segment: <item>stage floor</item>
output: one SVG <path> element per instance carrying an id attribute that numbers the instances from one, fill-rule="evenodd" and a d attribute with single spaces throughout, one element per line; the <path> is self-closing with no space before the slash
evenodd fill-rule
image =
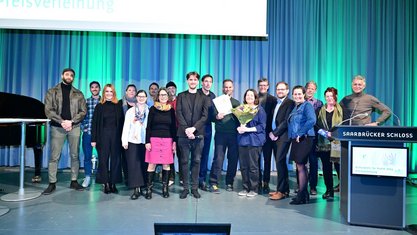
<path id="1" fill-rule="evenodd" d="M 319 176 L 318 195 L 313 197 L 308 205 L 289 205 L 290 199 L 286 199 L 279 201 L 270 201 L 266 195 L 259 195 L 253 198 L 240 197 L 236 194 L 242 188 L 239 174 L 234 185 L 234 192 L 227 192 L 221 184 L 221 194 L 200 191 L 202 198 L 196 199 L 190 196 L 185 200 L 178 199 L 181 188 L 177 183 L 170 187 L 170 196 L 167 200 L 160 195 L 161 183 L 156 183 L 152 201 L 141 197 L 136 201 L 130 200 L 131 191 L 123 185 L 118 186 L 119 194 L 102 194 L 100 185 L 95 184 L 87 190 L 80 192 L 69 189 L 70 178 L 67 170 L 58 173 L 57 189 L 53 194 L 22 202 L 10 202 L 0 201 L 0 208 L 7 208 L 11 210 L 0 217 L 0 234 L 51 234 L 58 235 L 72 234 L 153 234 L 153 223 L 232 223 L 232 235 L 313 234 L 365 234 L 370 235 L 393 234 L 411 234 L 406 231 L 348 225 L 339 212 L 339 194 L 331 201 L 322 200 L 321 195 L 325 190 L 322 176 Z M 17 191 L 19 182 L 19 173 L 17 167 L 0 167 L 0 196 Z M 416 186 L 407 185 L 407 224 L 417 224 L 417 190 Z M 31 179 L 34 169 L 28 168 L 25 175 L 25 189 L 42 192 L 47 186 L 47 171 L 42 172 L 42 184 L 32 184 Z M 275 189 L 276 173 L 272 173 L 271 189 Z M 295 180 L 292 175 L 290 184 L 294 185 Z M 80 183 L 82 174 L 80 173 Z"/>

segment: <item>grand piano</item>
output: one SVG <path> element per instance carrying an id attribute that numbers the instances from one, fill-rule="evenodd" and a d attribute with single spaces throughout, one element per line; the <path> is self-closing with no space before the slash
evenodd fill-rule
<path id="1" fill-rule="evenodd" d="M 0 126 L 0 146 L 20 146 L 20 170 L 19 191 L 16 193 L 12 193 L 2 196 L 1 199 L 5 201 L 19 201 L 31 199 L 38 197 L 41 193 L 37 192 L 29 192 L 28 190 L 25 194 L 24 185 L 25 147 L 33 148 L 35 161 L 35 175 L 32 179 L 32 182 L 36 183 L 41 181 L 42 149 L 46 141 L 46 132 L 47 124 L 45 123 L 47 120 L 44 111 L 44 104 L 40 101 L 30 97 L 8 93 L 0 92 L 0 117 L 1 121 Z M 22 141 L 22 136 L 24 136 L 24 141 Z"/>
<path id="2" fill-rule="evenodd" d="M 31 97 L 8 93 L 0 92 L 0 118 L 19 118 L 42 119 L 46 119 L 44 111 L 44 104 L 40 101 Z M 21 144 L 20 125 L 18 124 L 11 125 L 9 124 L 0 124 L 0 146 L 17 146 Z M 30 147 L 43 146 L 46 140 L 45 123 L 35 123 L 28 125 L 26 135 L 26 146 Z"/>

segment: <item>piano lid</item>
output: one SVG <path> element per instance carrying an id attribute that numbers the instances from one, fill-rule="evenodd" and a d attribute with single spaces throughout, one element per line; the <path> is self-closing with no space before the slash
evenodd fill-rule
<path id="1" fill-rule="evenodd" d="M 8 93 L 0 92 L 0 118 L 25 118 L 42 119 L 46 119 L 44 108 L 44 104 L 40 101 L 34 98 L 26 96 Z"/>

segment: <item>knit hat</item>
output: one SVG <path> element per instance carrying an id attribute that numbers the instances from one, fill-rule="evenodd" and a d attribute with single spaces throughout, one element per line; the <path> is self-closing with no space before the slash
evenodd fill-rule
<path id="1" fill-rule="evenodd" d="M 170 81 L 166 84 L 166 88 L 173 86 L 176 88 L 177 88 L 176 84 L 172 81 Z"/>

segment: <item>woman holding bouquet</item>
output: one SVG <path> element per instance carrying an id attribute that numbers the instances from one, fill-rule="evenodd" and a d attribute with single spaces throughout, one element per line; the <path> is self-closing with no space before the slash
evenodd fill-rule
<path id="1" fill-rule="evenodd" d="M 309 194 L 307 190 L 307 185 L 308 175 L 306 165 L 310 151 L 313 146 L 313 141 L 315 133 L 313 128 L 316 122 L 316 115 L 313 107 L 309 102 L 305 102 L 305 94 L 306 90 L 303 86 L 297 85 L 292 89 L 292 97 L 296 104 L 296 106 L 289 115 L 288 124 L 288 135 L 291 140 L 292 147 L 291 148 L 290 159 L 296 162 L 298 173 L 299 186 L 297 196 L 289 203 L 295 205 L 308 203 L 309 199 Z"/>
<path id="2" fill-rule="evenodd" d="M 173 153 L 175 153 L 176 147 L 176 120 L 175 111 L 168 102 L 168 92 L 166 88 L 159 88 L 153 107 L 150 108 L 146 132 L 146 142 L 145 147 L 147 151 L 145 161 L 149 163 L 148 167 L 147 190 L 146 199 L 152 199 L 152 194 L 153 182 L 155 170 L 157 164 L 162 164 L 163 169 L 162 174 L 162 184 L 163 182 L 162 194 L 164 198 L 169 198 L 168 186 L 170 166 L 173 162 Z"/>
<path id="3" fill-rule="evenodd" d="M 121 140 L 122 138 L 122 145 L 125 150 L 128 172 L 128 187 L 133 189 L 133 193 L 130 198 L 134 200 L 138 199 L 140 195 L 140 188 L 143 188 L 145 184 L 145 180 L 147 165 L 145 162 L 145 136 L 149 111 L 149 109 L 146 103 L 147 99 L 147 93 L 143 90 L 139 90 L 136 94 L 136 99 L 137 101 L 132 108 L 128 109 L 125 115 L 124 125 Z"/>
<path id="4" fill-rule="evenodd" d="M 239 157 L 240 165 L 240 169 L 242 177 L 243 190 L 237 194 L 241 196 L 253 197 L 257 195 L 257 192 L 259 180 L 259 167 L 258 163 L 262 148 L 262 147 L 266 140 L 265 127 L 266 129 L 266 114 L 263 108 L 259 105 L 259 100 L 257 92 L 253 89 L 248 89 L 244 95 L 244 104 L 236 108 L 240 113 L 240 115 L 235 113 L 241 124 L 237 129 L 238 133 Z"/>

